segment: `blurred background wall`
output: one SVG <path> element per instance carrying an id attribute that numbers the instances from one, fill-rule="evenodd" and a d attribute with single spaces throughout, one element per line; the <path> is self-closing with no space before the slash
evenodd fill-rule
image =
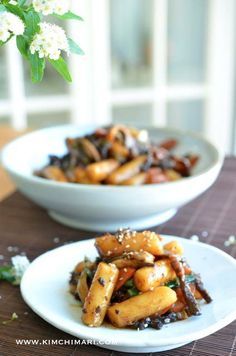
<path id="1" fill-rule="evenodd" d="M 84 18 L 84 22 L 79 23 L 75 21 L 68 23 L 68 30 L 78 42 L 87 54 L 82 57 L 71 56 L 69 60 L 74 80 L 72 85 L 67 85 L 48 65 L 45 78 L 41 84 L 35 85 L 30 82 L 27 65 L 23 63 L 15 48 L 14 43 L 0 49 L 0 124 L 7 124 L 16 129 L 32 129 L 70 122 L 80 124 L 90 123 L 105 124 L 112 122 L 122 122 L 138 126 L 152 125 L 165 125 L 200 132 L 217 143 L 228 153 L 236 153 L 235 96 L 235 26 L 236 0 L 78 0 L 73 2 L 74 10 Z"/>

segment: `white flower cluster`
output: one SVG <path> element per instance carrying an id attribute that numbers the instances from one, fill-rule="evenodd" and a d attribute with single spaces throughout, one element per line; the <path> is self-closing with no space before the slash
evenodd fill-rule
<path id="1" fill-rule="evenodd" d="M 39 58 L 49 58 L 53 60 L 59 59 L 62 50 L 68 53 L 69 51 L 68 41 L 65 32 L 61 27 L 44 22 L 40 23 L 40 31 L 34 37 L 32 42 L 30 46 L 30 52 L 33 54 L 38 51 Z"/>
<path id="2" fill-rule="evenodd" d="M 23 21 L 17 16 L 9 12 L 5 11 L 4 12 L 0 12 L 0 41 L 5 42 L 8 40 L 11 35 L 22 35 L 24 32 L 25 27 Z"/>
<path id="3" fill-rule="evenodd" d="M 70 3 L 70 1 L 68 0 L 33 0 L 33 6 L 36 12 L 41 12 L 42 14 L 46 16 L 47 15 L 55 13 L 55 14 L 62 15 L 69 11 Z"/>

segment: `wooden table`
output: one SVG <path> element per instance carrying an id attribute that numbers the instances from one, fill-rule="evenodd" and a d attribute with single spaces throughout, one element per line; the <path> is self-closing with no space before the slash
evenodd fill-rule
<path id="1" fill-rule="evenodd" d="M 236 234 L 236 159 L 228 158 L 225 162 L 222 173 L 214 186 L 206 193 L 180 210 L 176 216 L 167 223 L 153 229 L 161 233 L 172 234 L 187 237 L 198 235 L 200 240 L 216 246 L 235 257 L 236 253 L 236 245 L 225 247 L 224 242 L 229 236 Z M 10 257 L 20 252 L 26 252 L 28 257 L 32 260 L 44 252 L 62 244 L 95 236 L 93 233 L 78 231 L 60 225 L 50 219 L 45 211 L 36 206 L 25 198 L 19 193 L 15 193 L 0 204 L 0 253 L 4 258 L 0 263 L 9 261 Z M 40 345 L 34 346 L 16 345 L 16 339 L 22 339 L 47 340 L 73 340 L 72 337 L 48 324 L 38 316 L 31 311 L 23 301 L 20 294 L 19 288 L 6 283 L 1 283 L 0 292 L 0 356 L 61 355 L 117 355 L 121 354 L 93 346 L 81 346 L 67 345 Z M 187 345 L 179 349 L 163 352 L 157 355 L 196 356 L 236 356 L 236 323 L 232 323 L 215 334 Z M 9 319 L 14 311 L 20 318 L 4 326 L 1 321 Z M 13 252 L 12 248 L 19 249 L 19 252 Z M 54 240 L 55 237 L 59 237 L 61 241 Z"/>

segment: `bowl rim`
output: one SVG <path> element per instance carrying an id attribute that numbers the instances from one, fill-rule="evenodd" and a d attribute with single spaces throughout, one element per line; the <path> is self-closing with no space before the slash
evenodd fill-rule
<path id="1" fill-rule="evenodd" d="M 146 189 L 146 190 L 159 187 L 167 187 L 175 185 L 176 186 L 182 183 L 186 183 L 202 177 L 218 166 L 221 167 L 224 159 L 224 154 L 219 148 L 208 139 L 203 136 L 203 134 L 194 132 L 190 130 L 183 130 L 169 127 L 152 125 L 148 126 L 140 126 L 136 125 L 139 129 L 146 130 L 151 130 L 153 129 L 165 132 L 170 132 L 170 134 L 185 135 L 199 140 L 205 143 L 211 149 L 215 156 L 211 164 L 201 172 L 188 177 L 184 177 L 179 180 L 170 182 L 166 182 L 159 184 L 158 183 L 142 185 L 109 185 L 87 184 L 79 184 L 68 182 L 59 182 L 35 176 L 32 171 L 30 176 L 20 173 L 8 164 L 7 159 L 8 150 L 15 144 L 24 139 L 42 132 L 52 131 L 55 129 L 67 129 L 72 128 L 84 130 L 94 130 L 102 125 L 87 125 L 66 124 L 39 129 L 23 135 L 15 139 L 3 147 L 1 154 L 1 163 L 5 170 L 11 174 L 32 183 L 38 184 L 42 186 L 57 187 L 74 189 L 78 190 L 83 189 L 102 190 L 103 188 L 107 191 L 112 190 L 121 191 L 125 191 L 128 189 L 134 189 L 138 190 L 142 189 Z"/>

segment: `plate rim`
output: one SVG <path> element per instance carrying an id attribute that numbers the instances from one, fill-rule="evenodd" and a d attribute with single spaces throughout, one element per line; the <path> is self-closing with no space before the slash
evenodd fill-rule
<path id="1" fill-rule="evenodd" d="M 92 339 L 101 346 L 99 342 L 111 342 L 112 347 L 112 342 L 116 341 L 115 346 L 132 347 L 142 348 L 149 347 L 167 346 L 182 343 L 188 343 L 202 338 L 212 334 L 226 326 L 235 320 L 236 320 L 236 308 L 234 312 L 227 315 L 222 319 L 200 331 L 195 331 L 180 337 L 181 336 L 176 336 L 169 338 L 168 343 L 164 340 L 158 340 L 158 338 L 154 340 L 149 340 L 146 342 L 137 338 L 134 342 L 126 340 L 122 341 L 115 339 L 116 335 L 107 337 L 105 335 L 101 337 L 96 337 L 96 335 L 89 335 L 78 329 L 78 332 L 75 332 L 69 328 L 63 326 L 47 317 L 44 313 L 37 309 L 27 296 L 27 291 L 25 291 L 25 281 L 34 262 L 44 258 L 46 254 L 49 255 L 60 249 L 72 248 L 70 246 L 91 243 L 91 244 L 96 240 L 92 238 L 71 243 L 66 245 L 60 246 L 45 252 L 33 260 L 24 275 L 21 282 L 20 287 L 21 295 L 26 304 L 39 316 L 51 325 L 62 331 L 81 339 Z M 193 241 L 183 237 L 172 235 L 160 234 L 164 238 L 174 238 L 178 240 L 183 241 L 188 244 L 202 245 L 206 248 L 212 250 L 217 254 L 222 256 L 236 267 L 236 261 L 233 257 L 216 247 L 200 241 Z M 94 331 L 97 329 L 88 327 L 90 331 Z"/>

